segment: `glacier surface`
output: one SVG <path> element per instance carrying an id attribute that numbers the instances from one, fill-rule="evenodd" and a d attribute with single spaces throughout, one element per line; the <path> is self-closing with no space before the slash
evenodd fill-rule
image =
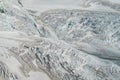
<path id="1" fill-rule="evenodd" d="M 107 2 L 102 0 L 98 1 L 99 0 L 83 0 L 82 6 L 90 8 L 83 10 L 79 9 L 60 9 L 50 10 L 39 13 L 39 11 L 27 10 L 22 6 L 27 3 L 22 4 L 20 0 L 0 0 L 0 80 L 120 80 L 120 26 L 120 22 L 119 3 L 111 2 L 111 0 Z M 92 9 L 91 8 L 92 5 L 103 6 L 107 9 L 100 11 Z M 59 3 L 63 4 L 61 1 L 54 4 Z M 110 11 L 104 11 L 109 8 Z M 67 1 L 64 3 L 66 6 Z"/>

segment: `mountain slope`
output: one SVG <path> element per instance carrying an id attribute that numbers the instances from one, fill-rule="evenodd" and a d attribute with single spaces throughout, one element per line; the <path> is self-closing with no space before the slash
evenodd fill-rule
<path id="1" fill-rule="evenodd" d="M 75 9 L 77 10 L 65 10 L 59 9 L 42 12 L 39 16 L 35 14 L 34 15 L 34 11 L 26 11 L 22 6 L 21 2 L 17 0 L 1 0 L 0 3 L 0 80 L 120 80 L 120 62 L 119 64 L 120 58 L 120 35 L 119 37 L 120 31 L 120 14 L 115 12 L 109 12 L 81 10 Z"/>
<path id="2" fill-rule="evenodd" d="M 97 56 L 96 52 L 97 54 L 98 51 L 93 52 L 97 49 L 99 49 L 103 50 L 104 47 L 107 51 L 109 47 L 112 52 L 112 48 L 115 49 L 115 54 L 114 51 L 113 51 L 109 57 L 114 58 L 113 56 L 114 55 L 114 56 L 119 58 L 120 56 L 119 57 L 120 44 L 119 46 L 120 40 L 120 36 L 119 38 L 120 30 L 120 25 L 119 23 L 120 19 L 120 15 L 119 13 L 105 12 L 88 11 L 82 10 L 53 10 L 51 11 L 45 12 L 41 14 L 40 18 L 44 23 L 49 25 L 54 31 L 57 35 L 59 39 L 63 40 L 68 43 L 71 44 L 72 44 L 77 48 L 81 50 L 82 50 L 82 47 L 84 51 L 85 46 L 89 45 L 88 46 L 90 47 L 91 45 L 91 49 L 93 48 L 94 50 L 92 51 L 91 52 L 86 50 L 87 52 L 91 53 L 95 53 Z M 106 53 L 106 54 L 110 54 L 111 53 Z M 107 55 L 106 55 L 107 58 L 109 56 Z M 104 55 L 103 57 L 105 57 L 105 54 Z"/>

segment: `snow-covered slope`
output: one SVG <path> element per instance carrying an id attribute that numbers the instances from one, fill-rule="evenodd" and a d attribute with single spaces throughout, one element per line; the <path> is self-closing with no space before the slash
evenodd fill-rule
<path id="1" fill-rule="evenodd" d="M 119 7 L 111 7 L 117 4 L 116 6 L 119 6 L 119 3 L 115 3 L 110 1 L 107 2 L 102 0 L 98 1 L 99 0 L 84 0 L 83 3 L 75 2 L 74 4 L 78 3 L 78 7 L 84 4 L 85 10 L 75 9 L 74 10 L 58 9 L 46 11 L 41 13 L 41 15 L 36 15 L 36 11 L 31 11 L 33 10 L 26 11 L 23 7 L 22 3 L 18 0 L 0 0 L 0 80 L 120 80 L 120 42 L 120 20 Z M 104 9 L 103 11 L 93 10 L 92 6 L 93 4 L 98 6 L 101 5 L 105 7 L 109 7 L 110 11 L 109 12 Z M 72 1 L 64 1 L 65 6 L 68 2 L 74 2 Z M 64 4 L 60 1 L 52 1 L 58 3 Z M 44 3 L 50 4 L 49 1 Z M 89 10 L 86 9 L 89 5 Z"/>
<path id="2" fill-rule="evenodd" d="M 120 10 L 120 1 L 118 0 L 63 0 L 65 1 L 61 0 L 21 0 L 23 4 L 26 9 L 31 9 L 36 11 L 41 12 L 51 9 L 79 9 L 97 11 L 105 11 L 112 12 L 110 11 L 119 12 Z"/>
<path id="3" fill-rule="evenodd" d="M 41 18 L 40 18 L 44 23 L 50 25 L 53 30 L 56 34 L 60 40 L 63 40 L 75 48 L 79 50 L 81 50 L 88 53 L 89 54 L 105 59 L 110 60 L 114 63 L 118 65 L 120 64 L 119 62 L 120 60 L 120 38 L 119 34 L 120 32 L 120 26 L 119 21 L 120 14 L 116 13 L 108 12 L 99 12 L 93 11 L 75 10 L 54 10 L 46 12 L 45 12 L 41 14 Z"/>
<path id="4" fill-rule="evenodd" d="M 17 0 L 8 0 L 10 1 L 6 0 L 1 0 L 0 5 L 0 15 L 1 13 L 0 20 L 0 24 L 1 22 L 0 29 L 2 31 L 13 31 L 15 30 L 24 32 L 28 34 L 29 35 L 33 35 L 31 34 L 35 35 L 36 33 L 36 35 L 40 33 L 39 32 L 37 29 L 37 25 L 33 19 L 29 15 L 26 11 L 27 10 L 24 10 L 22 6 L 21 6 Z"/>
<path id="5" fill-rule="evenodd" d="M 27 63 L 24 62 L 26 61 L 22 61 L 22 62 L 19 60 L 20 56 L 16 55 L 16 52 L 12 52 L 11 50 L 19 51 L 22 42 L 23 43 L 32 41 L 32 39 L 28 39 L 27 37 L 32 35 L 37 36 L 35 35 L 40 36 L 39 30 L 38 27 L 39 27 L 35 21 L 27 12 L 22 6 L 20 2 L 16 0 L 0 0 L 0 80 L 47 80 L 45 79 L 50 80 L 50 79 L 44 72 L 39 69 L 34 68 L 29 70 L 28 66 L 29 62 Z M 29 65 L 33 65 L 35 62 L 36 61 L 32 60 L 34 63 Z M 26 69 L 28 70 L 23 70 Z"/>

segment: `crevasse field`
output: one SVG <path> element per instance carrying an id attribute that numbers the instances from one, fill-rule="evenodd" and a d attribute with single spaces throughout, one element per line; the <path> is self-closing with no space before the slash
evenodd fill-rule
<path id="1" fill-rule="evenodd" d="M 0 80 L 120 80 L 120 0 L 0 0 Z"/>

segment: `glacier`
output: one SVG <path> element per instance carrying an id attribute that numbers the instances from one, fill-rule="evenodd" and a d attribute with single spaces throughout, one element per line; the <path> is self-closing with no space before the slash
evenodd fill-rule
<path id="1" fill-rule="evenodd" d="M 39 12 L 40 11 L 35 11 L 31 9 L 25 9 L 23 4 L 21 0 L 0 0 L 0 80 L 120 80 L 120 42 L 120 22 L 119 3 L 115 3 L 110 1 L 107 2 L 102 0 L 98 1 L 99 0 L 84 0 L 86 5 L 89 6 L 89 9 L 65 9 L 67 8 L 61 9 L 55 9 Z M 95 10 L 90 7 L 91 4 L 100 5 L 110 9 L 112 11 L 105 11 L 106 9 L 101 11 Z"/>

